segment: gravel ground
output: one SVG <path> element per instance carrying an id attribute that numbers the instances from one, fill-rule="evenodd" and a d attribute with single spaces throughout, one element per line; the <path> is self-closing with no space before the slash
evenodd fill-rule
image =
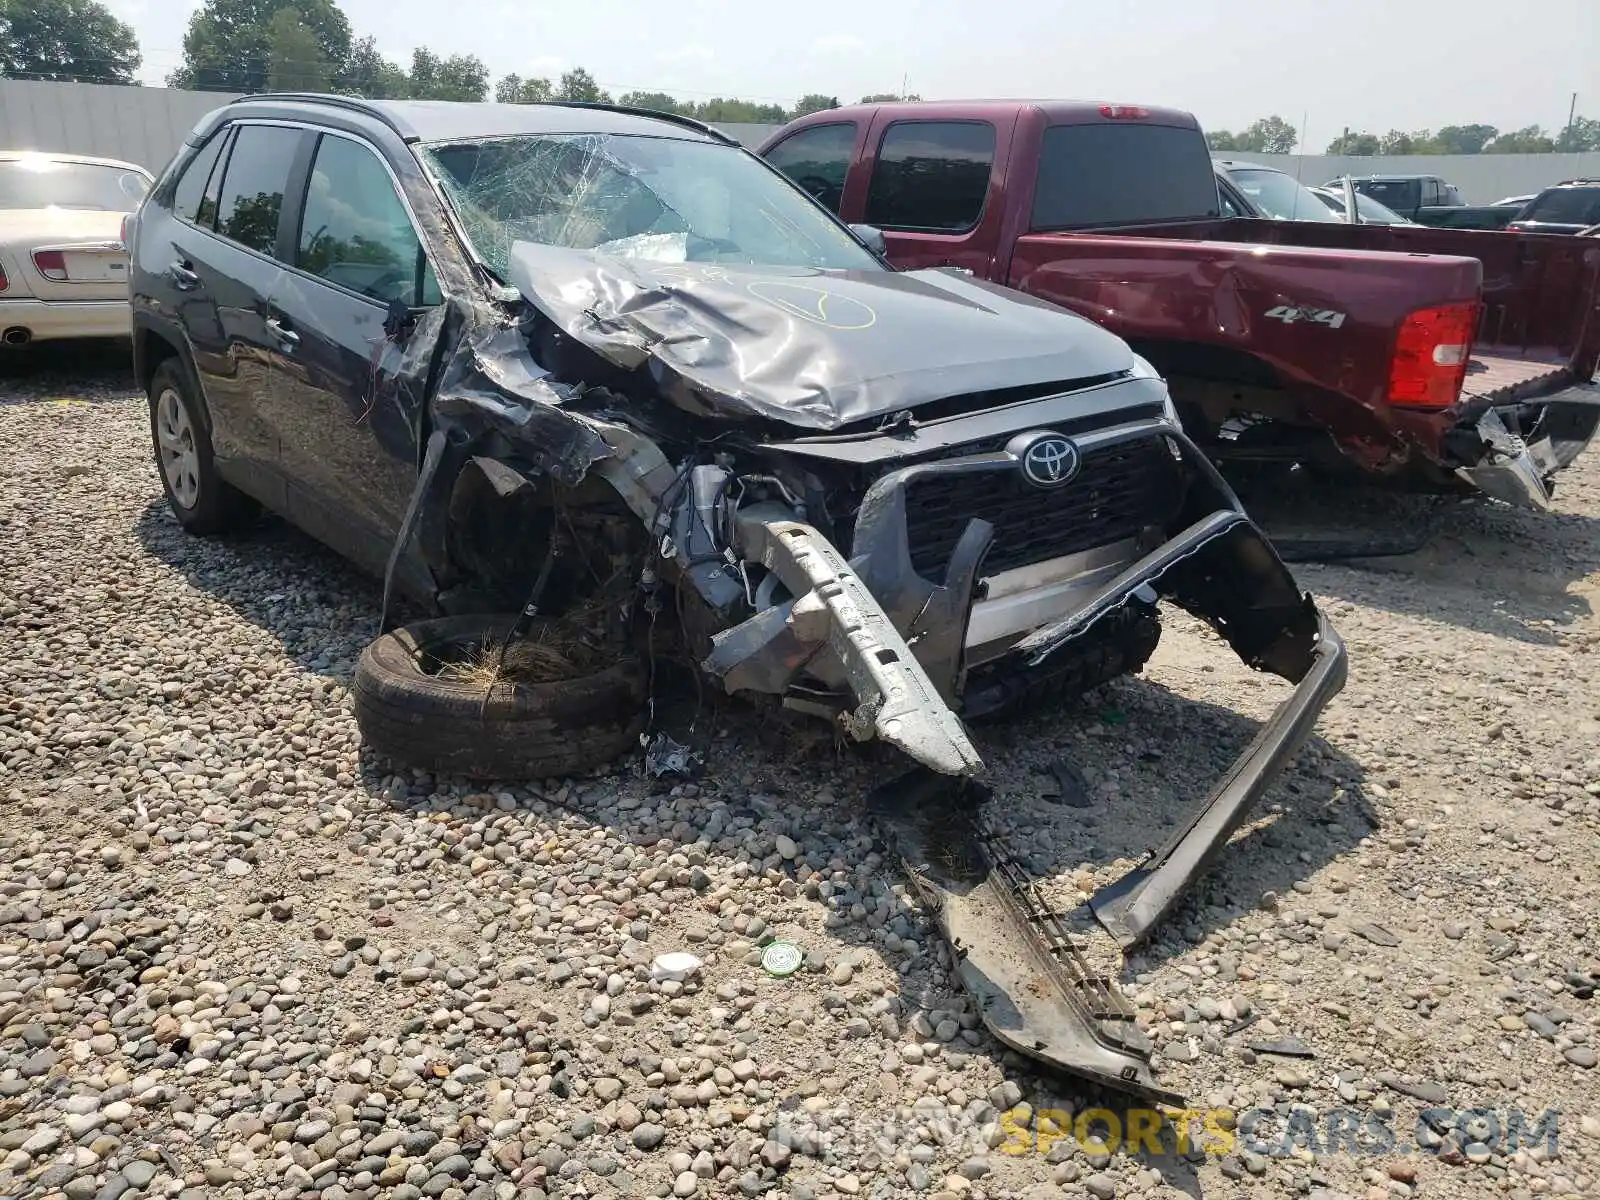
<path id="1" fill-rule="evenodd" d="M 701 783 L 656 793 L 635 771 L 552 786 L 479 789 L 394 769 L 362 752 L 346 692 L 353 663 L 374 625 L 378 587 L 281 524 L 226 542 L 184 537 L 160 503 L 142 405 L 116 364 L 67 357 L 0 381 L 0 891 L 0 1196 L 293 1197 L 903 1196 L 982 1197 L 1588 1195 L 1600 1180 L 1600 1071 L 1596 1071 L 1600 804 L 1600 453 L 1565 476 L 1556 515 L 1460 505 L 1427 550 L 1399 559 L 1297 568 L 1351 645 L 1352 679 L 1266 807 L 1122 980 L 1156 1044 L 1162 1084 L 1222 1113 L 1187 1154 L 1051 1136 L 1085 1108 L 1124 1103 L 1042 1074 L 989 1039 L 948 973 L 948 959 L 858 812 L 886 765 L 730 707 L 697 718 L 708 766 Z M 1006 836 L 1069 905 L 1160 837 L 1283 694 L 1189 622 L 1175 619 L 1151 669 L 1074 707 L 983 732 Z M 785 980 L 761 972 L 756 948 L 774 935 L 804 947 L 807 969 Z M 1051 800 L 1047 768 L 1065 756 L 1089 779 L 1085 808 Z M 649 959 L 682 948 L 705 960 L 688 984 L 651 982 Z M 1525 1134 L 1515 1150 L 1488 1126 L 1559 1110 L 1557 1140 Z M 1327 1138 L 1342 1119 L 1399 1138 L 1393 1149 Z M 1255 1139 L 1220 1142 L 1234 1122 Z"/>

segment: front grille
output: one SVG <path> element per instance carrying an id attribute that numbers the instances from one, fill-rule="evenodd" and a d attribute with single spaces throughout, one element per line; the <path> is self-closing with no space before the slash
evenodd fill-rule
<path id="1" fill-rule="evenodd" d="M 1095 548 L 1135 536 L 1149 526 L 1167 527 L 1182 508 L 1184 471 L 1159 437 L 1089 451 L 1083 457 L 1079 473 L 1067 484 L 1054 490 L 1031 487 L 1016 469 L 928 476 L 910 483 L 906 499 L 911 560 L 918 573 L 931 581 L 941 580 L 950 555 L 970 518 L 979 517 L 995 525 L 995 536 L 983 569 L 988 575 Z"/>

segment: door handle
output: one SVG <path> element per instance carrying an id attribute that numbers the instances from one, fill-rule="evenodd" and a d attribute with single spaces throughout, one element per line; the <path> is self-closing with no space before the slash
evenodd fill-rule
<path id="1" fill-rule="evenodd" d="M 285 325 L 277 317 L 268 317 L 265 322 L 266 328 L 285 350 L 291 349 L 298 345 L 300 338 L 299 334 Z"/>
<path id="2" fill-rule="evenodd" d="M 199 286 L 201 277 L 182 261 L 176 261 L 168 266 L 168 273 L 177 288 L 181 290 L 191 290 Z"/>

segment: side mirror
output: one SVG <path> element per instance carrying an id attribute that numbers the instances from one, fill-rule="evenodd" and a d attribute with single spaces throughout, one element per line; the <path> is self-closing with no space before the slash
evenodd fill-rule
<path id="1" fill-rule="evenodd" d="M 887 246 L 885 238 L 881 230 L 874 226 L 863 224 L 850 224 L 849 229 L 867 248 L 880 257 L 887 257 Z"/>

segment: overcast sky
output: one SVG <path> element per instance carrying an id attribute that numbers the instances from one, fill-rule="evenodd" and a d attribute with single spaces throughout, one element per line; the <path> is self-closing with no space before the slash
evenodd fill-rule
<path id="1" fill-rule="evenodd" d="M 1538 0 L 1532 19 L 1485 0 L 1459 0 L 1442 6 L 1406 0 L 1098 0 L 806 0 L 791 7 L 724 0 L 623 0 L 586 4 L 576 0 L 343 0 L 355 36 L 373 34 L 384 54 L 404 63 L 419 43 L 442 54 L 476 53 L 494 72 L 554 76 L 581 64 L 611 91 L 658 90 L 692 98 L 720 95 L 788 103 L 813 90 L 851 101 L 866 93 L 908 89 L 929 99 L 1032 96 L 1143 102 L 1190 109 L 1208 129 L 1235 128 L 1274 112 L 1307 129 L 1305 149 L 1317 153 L 1346 126 L 1378 133 L 1484 121 L 1503 129 L 1563 125 L 1575 90 L 1579 114 L 1600 117 L 1600 0 Z M 105 0 L 139 35 L 145 58 L 141 78 L 157 85 L 180 59 L 182 36 L 198 0 Z"/>

